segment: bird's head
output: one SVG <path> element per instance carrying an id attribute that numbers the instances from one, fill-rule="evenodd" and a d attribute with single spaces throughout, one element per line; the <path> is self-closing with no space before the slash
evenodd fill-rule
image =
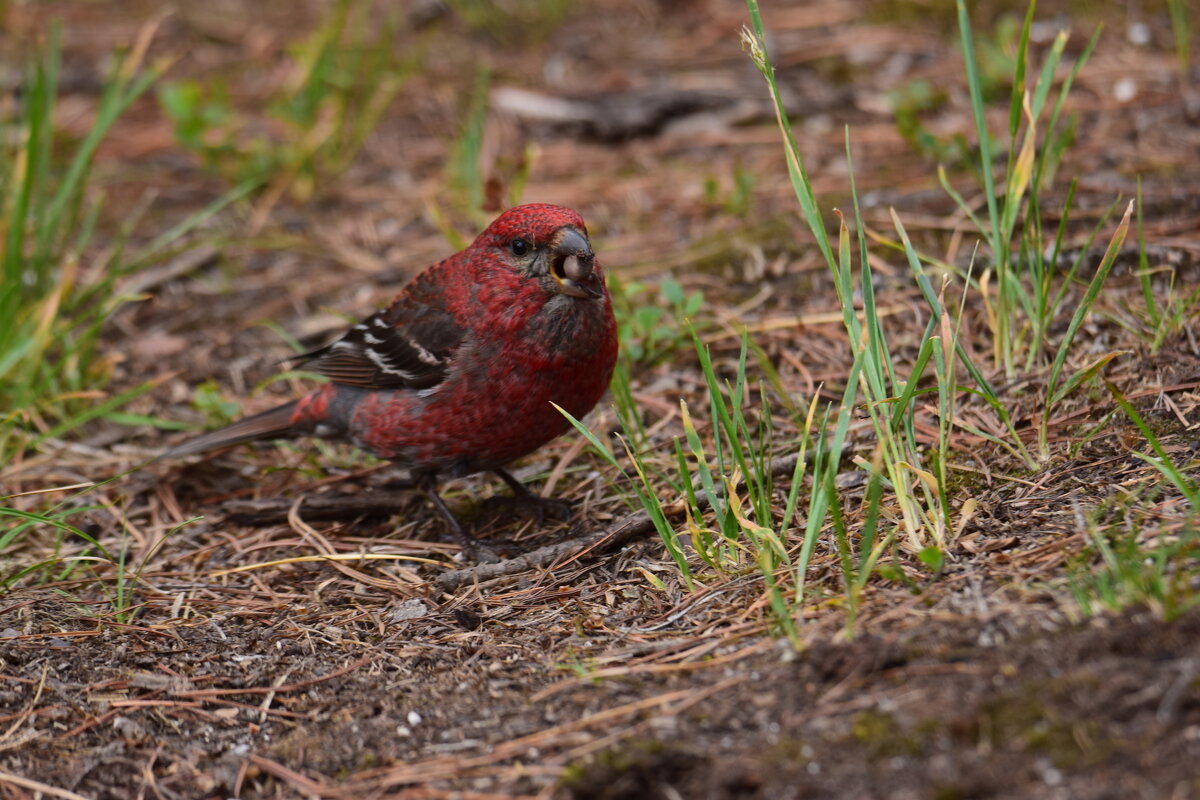
<path id="1" fill-rule="evenodd" d="M 473 245 L 491 249 L 503 264 L 523 276 L 538 283 L 546 291 L 586 300 L 602 297 L 604 293 L 603 276 L 597 265 L 584 222 L 578 213 L 568 208 L 546 204 L 528 204 L 509 209 L 492 222 Z"/>

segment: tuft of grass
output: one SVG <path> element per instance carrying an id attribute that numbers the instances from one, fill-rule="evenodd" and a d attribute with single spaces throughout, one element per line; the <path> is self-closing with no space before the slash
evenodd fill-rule
<path id="1" fill-rule="evenodd" d="M 98 391 L 108 376 L 110 364 L 96 355 L 101 323 L 120 300 L 115 284 L 123 271 L 123 246 L 131 230 L 126 229 L 101 263 L 83 264 L 103 199 L 88 186 L 94 153 L 119 116 L 149 87 L 162 68 L 142 69 L 143 48 L 118 58 L 103 87 L 92 128 L 65 159 L 56 139 L 55 118 L 61 50 L 61 25 L 52 24 L 45 45 L 26 70 L 24 99 L 14 117 L 0 119 L 0 238 L 3 242 L 0 293 L 0 407 L 5 414 L 0 430 L 0 462 L 7 463 L 37 435 L 75 427 L 83 410 L 103 396 Z"/>
<path id="2" fill-rule="evenodd" d="M 705 202 L 714 209 L 744 220 L 749 217 L 754 190 L 755 180 L 753 173 L 744 168 L 740 160 L 735 160 L 729 181 L 730 186 L 723 190 L 721 181 L 715 176 L 708 176 L 703 183 L 703 190 Z"/>
<path id="3" fill-rule="evenodd" d="M 470 29 L 491 37 L 498 41 L 526 47 L 548 39 L 557 29 L 571 7 L 570 0 L 449 0 L 446 4 Z"/>
<path id="4" fill-rule="evenodd" d="M 670 507 L 682 507 L 686 523 L 676 532 L 650 478 L 649 459 L 643 449 L 624 445 L 637 476 L 634 492 L 657 528 L 687 587 L 695 584 L 689 549 L 715 576 L 730 574 L 751 563 L 763 580 L 766 605 L 778 630 L 799 647 L 798 621 L 805 601 L 808 567 L 822 532 L 831 529 L 847 597 L 847 632 L 852 634 L 861 596 L 882 555 L 898 538 L 936 573 L 941 571 L 949 538 L 956 530 L 947 492 L 947 459 L 956 392 L 955 365 L 960 359 L 981 385 L 988 385 L 961 348 L 940 297 L 926 296 L 935 311 L 921 340 L 918 360 L 907 377 L 898 373 L 875 307 L 872 277 L 856 192 L 851 182 L 857 232 L 857 258 L 843 217 L 836 250 L 829 241 L 763 45 L 764 33 L 756 2 L 747 0 L 755 31 L 743 37 L 772 94 L 796 197 L 830 269 L 841 302 L 845 327 L 857 349 L 840 404 L 827 408 L 818 422 L 816 396 L 794 420 L 797 437 L 780 440 L 765 381 L 753 393 L 746 373 L 750 340 L 745 334 L 733 380 L 719 381 L 709 350 L 693 335 L 707 390 L 711 433 L 705 439 L 684 400 L 679 407 L 684 436 L 674 440 L 676 470 L 662 479 L 678 499 Z M 867 489 L 857 508 L 847 508 L 837 486 L 850 426 L 858 413 L 860 396 L 878 441 L 872 460 L 859 463 L 867 472 Z M 917 440 L 914 403 L 930 364 L 937 378 L 938 440 L 931 445 Z M 619 416 L 630 439 L 646 439 L 630 403 L 626 377 L 624 390 L 614 391 Z M 791 544 L 800 497 L 811 464 L 811 486 L 798 549 Z M 777 488 L 775 476 L 783 452 L 793 458 L 789 482 Z M 571 421 L 618 470 L 619 463 L 578 420 Z M 905 245 L 910 259 L 920 265 L 909 243 Z M 854 297 L 862 297 L 862 314 L 854 306 Z"/>
<path id="5" fill-rule="evenodd" d="M 337 0 L 323 23 L 309 36 L 290 48 L 293 66 L 283 88 L 266 102 L 266 112 L 279 131 L 273 135 L 252 132 L 253 127 L 237 115 L 227 88 L 220 82 L 175 81 L 163 83 L 158 89 L 159 106 L 172 121 L 177 142 L 200 157 L 206 167 L 235 184 L 251 183 L 264 191 L 255 223 L 261 225 L 265 212 L 286 193 L 301 203 L 348 167 L 417 64 L 421 53 L 398 55 L 392 43 L 397 24 L 395 12 L 378 13 L 372 0 Z"/>
<path id="6" fill-rule="evenodd" d="M 485 202 L 486 180 L 483 173 L 481 159 L 487 111 L 488 94 L 490 83 L 490 72 L 483 66 L 477 70 L 475 84 L 470 94 L 462 130 L 453 147 L 449 167 L 450 189 L 459 196 L 461 205 L 472 215 L 482 215 Z"/>
<path id="7" fill-rule="evenodd" d="M 1088 538 L 1088 546 L 1068 569 L 1067 584 L 1081 612 L 1088 617 L 1104 612 L 1117 613 L 1134 606 L 1146 606 L 1157 616 L 1170 622 L 1196 604 L 1200 585 L 1200 538 L 1190 525 L 1177 535 L 1150 535 L 1130 519 L 1123 525 L 1100 528 L 1092 514 L 1083 522 Z M 1077 517 L 1083 518 L 1083 512 L 1077 508 Z"/>
<path id="8" fill-rule="evenodd" d="M 158 22 L 147 23 L 130 51 L 118 54 L 102 88 L 91 128 L 79 142 L 65 143 L 55 127 L 62 26 L 52 24 L 45 44 L 27 68 L 22 103 L 14 116 L 0 118 L 0 275 L 0 410 L 0 463 L 10 463 L 22 450 L 71 432 L 89 420 L 114 414 L 124 404 L 153 387 L 149 382 L 113 396 L 103 389 L 113 365 L 97 351 L 103 323 L 120 304 L 137 298 L 122 294 L 122 279 L 175 253 L 179 241 L 248 190 L 240 186 L 132 252 L 128 243 L 150 199 L 130 214 L 108 247 L 95 248 L 93 238 L 105 197 L 91 182 L 95 152 L 123 112 L 142 96 L 165 69 L 166 64 L 144 65 L 144 56 Z"/>
<path id="9" fill-rule="evenodd" d="M 136 593 L 148 562 L 168 539 L 185 526 L 201 518 L 189 519 L 165 533 L 134 564 L 130 563 L 130 534 L 124 515 L 107 505 L 78 505 L 78 500 L 105 484 L 87 484 L 82 489 L 44 511 L 36 512 L 0 505 L 0 520 L 11 520 L 12 524 L 0 533 L 0 595 L 23 583 L 65 580 L 82 577 L 102 587 L 114 619 L 119 624 L 129 623 L 137 607 Z M 73 518 L 102 511 L 116 514 L 123 524 L 116 552 L 72 522 Z M 22 538 L 36 537 L 37 547 L 49 555 L 36 562 L 15 566 L 15 560 L 8 555 L 22 543 Z M 0 504 L 13 503 L 17 497 L 0 497 Z"/>
<path id="10" fill-rule="evenodd" d="M 100 92 L 91 129 L 78 141 L 68 141 L 55 127 L 62 32 L 59 24 L 52 23 L 45 43 L 27 67 L 22 104 L 12 116 L 0 117 L 0 275 L 0 410 L 0 465 L 10 465 L 27 451 L 69 434 L 97 417 L 125 424 L 168 424 L 152 418 L 120 411 L 127 402 L 154 387 L 151 381 L 117 393 L 105 389 L 113 363 L 101 356 L 99 345 L 104 322 L 120 304 L 138 299 L 121 291 L 134 274 L 178 253 L 183 238 L 251 189 L 242 185 L 135 249 L 128 245 L 150 198 L 131 214 L 104 248 L 93 241 L 105 195 L 91 180 L 96 150 L 126 109 L 145 93 L 165 69 L 166 64 L 144 65 L 144 57 L 158 22 L 144 26 L 131 49 L 118 54 Z M 112 606 L 121 618 L 128 610 L 128 588 L 136 583 L 143 565 L 130 569 L 123 552 L 115 554 L 73 522 L 78 516 L 101 508 L 78 501 L 94 485 L 66 500 L 40 512 L 18 507 L 30 501 L 0 496 L 0 591 L 18 582 L 58 577 L 84 569 L 100 581 L 114 580 Z M 30 538 L 48 557 L 17 567 L 12 555 Z"/>
<path id="11" fill-rule="evenodd" d="M 488 104 L 491 75 L 487 68 L 481 67 L 476 70 L 475 83 L 466 100 L 459 128 L 447 166 L 446 181 L 450 190 L 449 212 L 436 205 L 429 205 L 430 215 L 449 244 L 456 249 L 462 249 L 470 242 L 455 225 L 464 219 L 474 232 L 482 231 L 498 210 L 520 204 L 537 149 L 531 142 L 518 154 L 493 153 L 485 152 L 484 141 L 489 108 Z"/>
<path id="12" fill-rule="evenodd" d="M 743 42 L 768 85 L 784 145 L 787 167 L 802 214 L 823 253 L 837 292 L 849 341 L 855 346 L 855 363 L 838 411 L 839 431 L 860 399 L 870 419 L 878 450 L 875 462 L 888 497 L 875 495 L 880 506 L 866 511 L 866 516 L 887 529 L 882 541 L 893 535 L 913 554 L 932 548 L 944 551 L 955 528 L 945 484 L 954 392 L 954 365 L 960 359 L 980 386 L 991 388 L 960 345 L 939 297 L 934 295 L 896 214 L 892 215 L 932 314 L 920 341 L 918 359 L 907 376 L 899 372 L 876 310 L 871 266 L 853 177 L 851 187 L 856 233 L 854 247 L 844 216 L 839 213 L 841 221 L 836 249 L 831 242 L 786 113 L 764 43 L 765 35 L 756 1 L 747 0 L 754 30 L 743 31 Z M 938 379 L 939 438 L 932 448 L 917 438 L 915 397 L 931 362 Z M 836 497 L 829 494 L 822 505 L 814 506 L 818 521 L 840 511 Z M 848 586 L 859 581 L 859 574 L 845 557 L 842 562 Z M 846 149 L 853 176 L 853 160 L 847 130 Z M 832 474 L 825 477 L 826 493 L 832 491 Z M 840 453 L 839 434 L 835 432 L 833 450 Z M 855 306 L 861 296 L 861 313 Z"/>
<path id="13" fill-rule="evenodd" d="M 1172 27 L 1181 74 L 1185 76 L 1189 73 L 1190 67 L 1191 43 L 1190 28 L 1188 6 L 1186 0 L 1168 0 L 1168 9 Z"/>
<path id="14" fill-rule="evenodd" d="M 685 399 L 679 402 L 684 435 L 673 440 L 674 459 L 656 465 L 653 453 L 637 449 L 629 441 L 638 436 L 637 412 L 627 391 L 613 391 L 618 413 L 628 435 L 618 438 L 634 474 L 630 475 L 618 459 L 584 424 L 560 409 L 593 449 L 623 476 L 621 483 L 648 514 L 689 591 L 702 579 L 697 570 L 702 566 L 719 578 L 752 568 L 763 577 L 767 602 L 779 632 L 799 647 L 795 602 L 797 581 L 803 579 L 807 564 L 797 562 L 786 544 L 807 470 L 805 454 L 816 407 L 815 397 L 795 447 L 799 449 L 786 484 L 776 484 L 782 452 L 793 451 L 792 444 L 781 445 L 772 412 L 768 386 L 763 382 L 753 388 L 746 372 L 751 343 L 744 333 L 733 382 L 720 380 L 709 349 L 693 331 L 693 343 L 705 381 L 712 435 L 703 436 Z M 781 511 L 775 508 L 776 492 L 783 492 L 787 499 Z M 666 486 L 674 498 L 666 503 L 659 496 Z M 678 529 L 669 519 L 682 514 L 684 521 Z M 813 550 L 809 546 L 800 559 L 807 559 Z"/>
<path id="15" fill-rule="evenodd" d="M 1154 432 L 1120 390 L 1112 383 L 1106 381 L 1106 387 L 1116 403 L 1128 418 L 1142 434 L 1151 448 L 1153 455 L 1137 452 L 1133 454 L 1154 468 L 1183 495 L 1190 505 L 1192 515 L 1200 509 L 1200 485 L 1186 475 L 1185 471 L 1176 465 Z"/>
<path id="16" fill-rule="evenodd" d="M 898 213 L 890 213 L 897 242 L 872 237 L 903 256 L 924 302 L 925 323 L 911 364 L 897 357 L 876 309 L 872 263 L 856 190 L 849 130 L 845 134 L 853 215 L 840 213 L 836 240 L 829 234 L 782 101 L 756 0 L 747 0 L 752 28 L 743 32 L 743 43 L 764 78 L 775 107 L 788 172 L 800 210 L 830 271 L 854 359 L 840 399 L 819 414 L 815 398 L 802 413 L 790 397 L 771 397 L 767 384 L 747 377 L 753 343 L 745 336 L 737 365 L 719 370 L 698 338 L 693 341 L 705 380 L 706 408 L 679 404 L 683 435 L 674 439 L 674 460 L 656 451 L 633 405 L 628 378 L 636 363 L 624 357 L 613 386 L 625 463 L 576 420 L 571 421 L 622 476 L 632 495 L 651 517 L 687 588 L 754 568 L 763 580 L 764 603 L 778 631 L 798 646 L 800 613 L 808 596 L 807 567 L 822 541 L 833 549 L 844 585 L 847 633 L 852 635 L 864 594 L 873 575 L 910 582 L 901 567 L 884 561 L 884 553 L 900 551 L 937 578 L 954 558 L 954 541 L 974 512 L 975 499 L 954 497 L 950 476 L 952 453 L 959 430 L 984 439 L 1033 469 L 1048 460 L 1051 413 L 1068 394 L 1098 375 L 1119 353 L 1100 354 L 1072 371 L 1067 368 L 1077 335 L 1100 294 L 1128 233 L 1135 204 L 1127 204 L 1097 269 L 1086 282 L 1077 279 L 1088 250 L 1108 224 L 1117 202 L 1093 229 L 1064 276 L 1059 270 L 1076 186 L 1071 183 L 1056 231 L 1042 231 L 1042 200 L 1073 134 L 1070 123 L 1059 124 L 1071 83 L 1097 43 L 1096 35 L 1057 83 L 1068 36 L 1061 32 L 1027 87 L 1033 3 L 1021 24 L 1003 35 L 1014 40 L 1007 81 L 985 80 L 974 47 L 976 38 L 962 0 L 956 6 L 978 146 L 978 172 L 987 202 L 986 213 L 969 206 L 939 169 L 941 183 L 979 229 L 985 262 L 957 272 L 964 287 L 957 310 L 946 301 L 957 271 L 950 267 L 938 287 L 926 266 L 935 262 L 917 252 Z M 993 368 L 1005 376 L 1041 369 L 1047 377 L 1040 415 L 1038 452 L 1030 453 L 1004 400 L 960 341 L 959 326 L 971 290 L 981 297 L 993 343 Z M 866 488 L 858 498 L 840 488 L 851 425 L 865 419 L 868 445 L 852 455 Z M 987 127 L 983 105 L 1010 82 L 1008 129 L 996 136 Z M 980 397 L 997 417 L 993 432 L 981 430 L 956 412 L 964 397 Z M 1146 459 L 1191 500 L 1189 481 L 1158 450 Z M 776 486 L 776 465 L 784 454 L 796 457 L 789 484 Z M 793 435 L 782 437 L 772 403 L 788 408 Z M 662 317 L 651 310 L 642 321 L 628 313 L 629 324 L 652 332 Z M 1047 334 L 1071 307 L 1064 334 L 1054 343 Z M 1007 139 L 1007 158 L 992 144 Z M 803 516 L 800 489 L 810 487 Z M 707 410 L 707 425 L 697 419 Z"/>
<path id="17" fill-rule="evenodd" d="M 125 249 L 138 215 L 134 213 L 111 245 L 98 255 L 89 250 L 104 196 L 89 183 L 95 152 L 121 114 L 147 90 L 165 65 L 144 66 L 143 61 L 155 24 L 145 27 L 131 51 L 118 55 L 102 89 L 91 128 L 81 140 L 65 148 L 55 126 L 62 29 L 53 22 L 44 45 L 26 68 L 22 101 L 11 116 L 0 116 L 0 267 L 0 377 L 0 463 L 10 463 L 23 449 L 50 437 L 64 435 L 86 421 L 111 412 L 150 387 L 146 384 L 114 397 L 102 392 L 112 364 L 98 355 L 97 346 L 104 320 L 122 300 L 117 283 L 137 265 Z"/>
<path id="18" fill-rule="evenodd" d="M 687 321 L 694 318 L 703 305 L 704 297 L 698 289 L 687 293 L 678 280 L 668 277 L 653 285 L 637 281 L 623 281 L 615 274 L 608 277 L 618 328 L 622 356 L 635 364 L 654 365 L 678 350 L 688 341 Z"/>
<path id="19" fill-rule="evenodd" d="M 855 185 L 849 130 L 845 136 L 854 211 L 855 242 L 843 214 L 836 245 L 831 241 L 780 95 L 765 44 L 766 38 L 756 0 L 747 0 L 753 29 L 743 32 L 743 43 L 767 83 L 775 108 L 791 181 L 802 214 L 828 266 L 842 309 L 844 326 L 855 351 L 854 364 L 827 448 L 831 456 L 840 456 L 849 414 L 860 405 L 870 420 L 875 443 L 872 460 L 856 459 L 868 476 L 868 491 L 857 513 L 861 529 L 852 528 L 834 481 L 838 458 L 822 458 L 827 444 L 819 440 L 804 548 L 810 547 L 814 532 L 829 519 L 847 590 L 849 627 L 853 627 L 858 597 L 884 549 L 894 540 L 936 575 L 944 569 L 950 544 L 974 509 L 969 497 L 956 511 L 948 490 L 948 466 L 955 426 L 1007 448 L 1031 468 L 1037 464 L 1018 434 L 1009 411 L 985 375 L 961 345 L 945 301 L 947 282 L 936 292 L 895 210 L 891 215 L 905 257 L 928 308 L 928 321 L 914 363 L 907 369 L 894 358 L 875 308 L 872 271 Z M 1030 3 L 1012 63 L 1007 169 L 997 183 L 992 141 L 983 109 L 989 94 L 975 51 L 975 38 L 965 4 L 959 0 L 957 11 L 987 207 L 985 222 L 948 183 L 944 170 L 938 171 L 943 184 L 979 229 L 993 260 L 977 281 L 968 269 L 964 280 L 982 293 L 995 346 L 996 366 L 1011 376 L 1020 362 L 1027 369 L 1049 366 L 1037 454 L 1043 462 L 1049 458 L 1047 438 L 1051 410 L 1065 395 L 1099 373 L 1117 353 L 1103 354 L 1068 376 L 1063 373 L 1074 338 L 1100 292 L 1128 230 L 1133 204 L 1128 206 L 1093 277 L 1078 298 L 1067 331 L 1053 351 L 1046 347 L 1045 335 L 1066 304 L 1082 254 L 1057 290 L 1055 281 L 1074 185 L 1051 251 L 1042 233 L 1039 197 L 1056 168 L 1071 134 L 1057 125 L 1070 85 L 1098 40 L 1094 35 L 1048 106 L 1067 36 L 1059 34 L 1031 89 L 1026 87 L 1030 30 L 1035 6 Z M 964 391 L 979 395 L 989 404 L 1008 433 L 1007 440 L 957 421 L 955 406 Z M 931 413 L 936 421 L 936 435 L 918 434 L 917 413 Z M 959 385 L 960 368 L 973 385 Z M 930 371 L 935 381 L 932 388 L 923 382 Z"/>
<path id="20" fill-rule="evenodd" d="M 1042 192 L 1047 189 L 1074 134 L 1070 125 L 1061 124 L 1063 108 L 1074 80 L 1096 46 L 1102 29 L 1098 28 L 1070 68 L 1050 103 L 1068 38 L 1067 31 L 1059 31 L 1031 85 L 1027 85 L 1026 75 L 1031 71 L 1029 40 L 1037 3 L 1030 1 L 1016 48 L 1007 128 L 997 133 L 990 130 L 984 111 L 987 93 L 975 45 L 977 39 L 965 2 L 956 0 L 966 79 L 978 145 L 978 172 L 986 200 L 986 218 L 982 218 L 949 183 L 944 170 L 938 170 L 943 187 L 975 225 L 988 248 L 993 261 L 979 281 L 989 303 L 988 324 L 992 332 L 994 365 L 1012 379 L 1022 365 L 1026 371 L 1047 364 L 1051 357 L 1046 334 L 1064 306 L 1078 263 L 1074 265 L 1056 292 L 1054 286 L 1076 186 L 1070 186 L 1057 233 L 1053 236 L 1042 227 Z M 1007 141 L 1007 148 L 999 160 L 993 141 Z M 1091 302 L 1074 304 L 1086 314 Z M 1073 336 L 1067 336 L 1061 345 L 1068 348 Z M 997 182 L 997 163 L 1005 165 Z M 1087 295 L 1094 301 L 1090 285 Z"/>
<path id="21" fill-rule="evenodd" d="M 1113 320 L 1149 343 L 1151 354 L 1157 354 L 1168 340 L 1194 328 L 1197 318 L 1200 314 L 1200 286 L 1188 290 L 1179 284 L 1176 270 L 1168 265 L 1152 265 L 1146 244 L 1143 221 L 1143 205 L 1141 195 L 1141 183 L 1139 178 L 1138 189 L 1136 223 L 1139 260 L 1137 274 L 1139 279 L 1143 303 L 1143 309 L 1131 310 L 1132 322 L 1117 316 Z M 1161 300 L 1155 286 L 1156 275 L 1167 274 L 1166 287 Z"/>

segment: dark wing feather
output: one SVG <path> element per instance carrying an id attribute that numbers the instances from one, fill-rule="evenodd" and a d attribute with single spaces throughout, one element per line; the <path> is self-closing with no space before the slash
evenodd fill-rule
<path id="1" fill-rule="evenodd" d="M 423 274 L 389 306 L 351 328 L 342 338 L 325 347 L 297 357 L 296 361 L 303 362 L 306 368 L 327 376 L 336 383 L 383 389 L 429 389 L 444 380 L 451 360 L 467 332 L 445 308 L 443 293 L 433 288 Z"/>

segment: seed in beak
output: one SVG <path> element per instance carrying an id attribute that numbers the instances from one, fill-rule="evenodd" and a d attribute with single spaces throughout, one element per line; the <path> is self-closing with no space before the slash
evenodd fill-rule
<path id="1" fill-rule="evenodd" d="M 601 296 L 602 292 L 591 284 L 596 282 L 593 270 L 594 258 L 587 256 L 581 257 L 573 253 L 564 257 L 555 258 L 552 264 L 552 272 L 559 284 L 563 293 L 572 296 L 580 298 L 593 298 Z"/>
<path id="2" fill-rule="evenodd" d="M 550 265 L 550 272 L 559 285 L 560 292 L 578 298 L 594 298 L 602 296 L 602 288 L 595 272 L 595 257 L 586 236 L 571 227 L 565 227 L 559 231 L 554 247 L 554 256 Z"/>
<path id="3" fill-rule="evenodd" d="M 592 272 L 591 258 L 586 261 L 580 258 L 576 255 L 570 255 L 563 261 L 562 271 L 565 278 L 578 282 L 584 281 L 591 276 Z"/>

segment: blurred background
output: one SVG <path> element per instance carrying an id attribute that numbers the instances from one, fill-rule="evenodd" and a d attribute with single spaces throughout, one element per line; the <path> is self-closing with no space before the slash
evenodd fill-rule
<path id="1" fill-rule="evenodd" d="M 21 114 L 42 113 L 51 101 L 30 66 L 54 64 L 54 129 L 34 162 L 46 167 L 43 198 L 22 211 L 29 219 L 47 204 L 61 213 L 35 220 L 39 276 L 17 290 L 15 260 L 8 258 L 6 311 L 50 301 L 78 333 L 77 351 L 62 353 L 62 332 L 19 357 L 33 373 L 65 355 L 76 363 L 68 376 L 12 379 L 10 386 L 42 383 L 42 389 L 3 398 L 40 435 L 81 413 L 80 392 L 138 386 L 169 364 L 174 399 L 208 378 L 243 389 L 269 377 L 271 360 L 297 341 L 306 346 L 387 299 L 412 273 L 468 241 L 499 209 L 523 201 L 562 203 L 582 212 L 611 271 L 634 286 L 627 305 L 672 305 L 640 279 L 683 276 L 691 289 L 737 303 L 829 304 L 804 288 L 819 263 L 797 218 L 770 97 L 739 38 L 747 7 L 734 0 L 433 2 L 9 2 L 0 4 L 0 118 L 7 121 L 4 198 L 10 214 L 18 201 L 16 124 Z M 844 130 L 849 125 L 865 221 L 885 226 L 892 205 L 951 261 L 963 254 L 954 224 L 933 222 L 956 207 L 936 183 L 939 164 L 960 187 L 979 176 L 952 3 L 914 0 L 765 4 L 764 14 L 782 95 L 827 219 L 849 201 Z M 1162 2 L 1042 2 L 1030 36 L 1033 53 L 1045 52 L 1060 29 L 1071 29 L 1067 54 L 1077 56 L 1102 25 L 1104 38 L 1072 92 L 1062 145 L 1084 207 L 1133 195 L 1142 175 L 1152 235 L 1159 244 L 1179 243 L 1195 232 L 1199 105 L 1188 54 L 1187 4 Z M 1015 2 L 971 3 L 984 88 L 1002 124 L 1024 6 Z M 52 183 L 81 152 L 81 171 L 56 205 L 50 202 Z M 142 297 L 105 326 L 94 325 L 118 295 Z M 7 330 L 10 342 L 38 336 L 34 313 Z M 63 293 L 54 292 L 65 255 L 72 266 Z"/>

